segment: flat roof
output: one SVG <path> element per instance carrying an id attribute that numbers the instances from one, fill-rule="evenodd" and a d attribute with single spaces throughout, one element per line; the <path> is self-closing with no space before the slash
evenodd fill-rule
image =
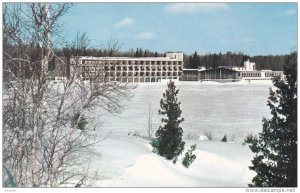
<path id="1" fill-rule="evenodd" d="M 91 60 L 97 60 L 118 61 L 125 61 L 123 60 L 132 61 L 183 61 L 180 59 L 175 59 L 167 57 L 99 57 L 85 56 L 81 56 L 78 58 L 82 59 Z"/>
<path id="2" fill-rule="evenodd" d="M 201 69 L 189 69 L 183 68 L 183 71 L 199 71 Z"/>
<path id="3" fill-rule="evenodd" d="M 201 71 L 203 72 L 204 71 L 208 71 L 213 70 L 222 69 L 235 72 L 239 72 L 238 71 L 230 69 L 231 68 L 221 67 L 217 67 L 215 68 L 211 68 L 204 70 Z"/>

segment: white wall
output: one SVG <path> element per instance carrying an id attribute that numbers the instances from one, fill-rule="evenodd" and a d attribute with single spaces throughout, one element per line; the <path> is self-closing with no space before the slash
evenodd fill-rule
<path id="1" fill-rule="evenodd" d="M 255 69 L 255 63 L 251 62 L 249 61 L 251 60 L 248 60 L 244 62 L 244 66 L 246 71 L 254 71 Z"/>
<path id="2" fill-rule="evenodd" d="M 183 53 L 181 52 L 174 52 L 170 53 L 166 53 L 166 57 L 168 57 L 172 59 L 183 60 Z"/>

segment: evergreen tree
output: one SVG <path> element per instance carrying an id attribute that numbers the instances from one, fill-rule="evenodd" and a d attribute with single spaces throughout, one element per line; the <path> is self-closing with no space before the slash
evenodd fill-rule
<path id="1" fill-rule="evenodd" d="M 193 163 L 196 158 L 196 156 L 197 155 L 193 154 L 193 152 L 196 148 L 196 144 L 193 145 L 192 144 L 190 148 L 192 148 L 186 152 L 185 155 L 185 156 L 182 161 L 182 164 L 187 168 Z"/>
<path id="2" fill-rule="evenodd" d="M 135 57 L 139 57 L 139 51 L 137 47 L 135 54 Z"/>
<path id="3" fill-rule="evenodd" d="M 226 133 L 223 138 L 222 137 L 221 142 L 227 142 L 227 138 Z"/>
<path id="4" fill-rule="evenodd" d="M 245 142 L 249 144 L 250 148 L 255 154 L 252 164 L 249 168 L 257 173 L 249 186 L 262 187 L 297 187 L 297 53 L 295 52 L 289 55 L 286 60 L 286 64 L 284 67 L 284 77 L 282 78 L 278 77 L 274 78 L 273 83 L 276 88 L 274 92 L 271 88 L 268 103 L 268 105 L 271 111 L 272 117 L 271 119 L 263 118 L 263 130 L 258 137 L 252 136 L 252 135 L 246 138 Z"/>
<path id="5" fill-rule="evenodd" d="M 197 55 L 198 56 L 196 51 L 195 51 L 193 56 L 192 59 L 192 68 L 195 68 L 197 60 L 196 62 L 197 59 Z"/>
<path id="6" fill-rule="evenodd" d="M 168 88 L 164 94 L 163 92 L 163 99 L 161 99 L 160 104 L 161 110 L 159 110 L 159 114 L 165 116 L 165 118 L 162 118 L 162 122 L 164 125 L 159 127 L 159 128 L 156 132 L 156 136 L 158 140 L 159 145 L 158 150 L 158 154 L 162 156 L 167 158 L 168 160 L 172 160 L 176 163 L 177 156 L 181 154 L 184 148 L 185 142 L 182 141 L 182 137 L 183 131 L 181 127 L 180 128 L 180 123 L 184 121 L 184 118 L 181 118 L 181 114 L 182 112 L 180 108 L 180 103 L 176 97 L 179 91 L 176 87 L 173 81 L 168 82 Z"/>

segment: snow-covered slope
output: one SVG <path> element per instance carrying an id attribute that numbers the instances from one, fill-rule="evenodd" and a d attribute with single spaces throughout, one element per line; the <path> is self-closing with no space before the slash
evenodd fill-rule
<path id="1" fill-rule="evenodd" d="M 113 135 L 103 142 L 99 150 L 99 155 L 96 155 L 91 161 L 94 169 L 98 168 L 98 174 L 102 178 L 95 182 L 95 186 L 100 187 L 246 187 L 254 175 L 248 168 L 252 155 L 249 149 L 245 146 L 238 144 L 208 141 L 187 141 L 186 149 L 191 144 L 197 143 L 197 148 L 195 152 L 197 157 L 193 164 L 189 168 L 185 168 L 181 163 L 183 154 L 178 160 L 176 165 L 152 152 L 152 148 L 149 144 L 148 140 L 132 136 L 115 136 Z"/>

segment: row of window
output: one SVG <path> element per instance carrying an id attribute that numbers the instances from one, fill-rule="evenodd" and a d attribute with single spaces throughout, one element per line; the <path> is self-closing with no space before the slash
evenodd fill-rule
<path id="1" fill-rule="evenodd" d="M 173 76 L 169 76 L 167 77 L 155 78 L 151 77 L 147 78 L 127 78 L 115 77 L 111 77 L 101 78 L 97 79 L 98 82 L 102 82 L 115 81 L 127 83 L 140 82 L 161 82 L 162 79 L 176 79 L 179 77 Z M 90 80 L 94 78 L 83 77 L 83 80 Z M 180 81 L 180 78 L 179 79 Z"/>
<path id="2" fill-rule="evenodd" d="M 261 77 L 261 73 L 259 72 L 241 72 L 238 74 L 240 77 L 240 73 L 242 77 Z"/>
<path id="3" fill-rule="evenodd" d="M 283 74 L 280 72 L 265 72 L 265 77 L 271 77 L 280 76 Z"/>
<path id="4" fill-rule="evenodd" d="M 82 60 L 82 64 L 91 64 L 113 65 L 147 65 L 182 65 L 182 61 L 129 61 L 126 60 L 122 61 L 117 61 L 93 60 Z"/>
<path id="5" fill-rule="evenodd" d="M 243 77 L 262 77 L 262 73 L 260 72 L 242 72 L 238 73 L 239 77 L 241 75 Z M 283 74 L 280 72 L 265 72 L 265 77 L 271 77 L 280 76 Z"/>
<path id="6" fill-rule="evenodd" d="M 112 73 L 107 73 L 106 76 L 110 76 L 113 77 L 117 76 L 117 77 L 121 76 L 126 77 L 131 77 L 136 76 L 134 77 L 143 76 L 141 77 L 146 76 L 180 76 L 183 74 L 179 72 L 160 72 L 137 72 L 133 73 L 129 72 L 130 73 L 124 72 L 123 73 L 117 72 L 110 72 Z M 83 77 L 96 76 L 105 76 L 105 74 L 104 73 L 88 72 L 84 72 L 82 73 Z"/>
<path id="7" fill-rule="evenodd" d="M 83 66 L 83 70 L 86 71 L 95 71 L 95 70 L 99 71 L 104 69 L 106 71 L 122 71 L 120 70 L 127 71 L 151 71 L 161 71 L 161 70 L 165 71 L 167 70 L 172 71 L 182 70 L 182 68 L 181 66 L 179 67 L 174 66 L 173 68 L 171 67 L 140 67 L 136 67 L 128 66 L 130 67 L 125 66 L 121 67 L 122 66 L 116 66 L 118 67 L 113 66 L 109 67 L 105 66 L 104 68 L 99 66 L 100 67 L 97 67 Z"/>

